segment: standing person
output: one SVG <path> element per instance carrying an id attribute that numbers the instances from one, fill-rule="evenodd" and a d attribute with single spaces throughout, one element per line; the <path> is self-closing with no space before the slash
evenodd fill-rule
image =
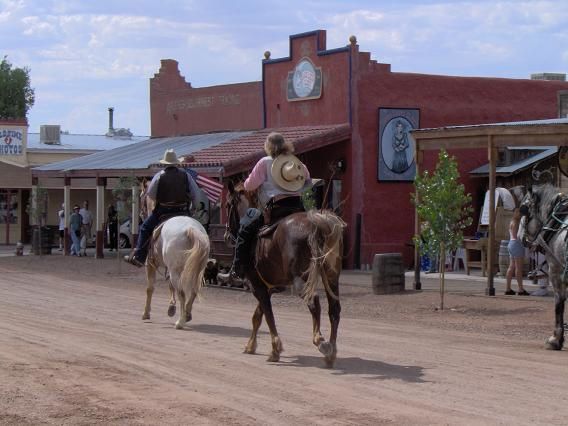
<path id="1" fill-rule="evenodd" d="M 109 240 L 110 251 L 113 251 L 113 249 L 118 249 L 117 245 L 118 227 L 118 214 L 114 204 L 110 204 L 108 208 L 107 215 L 107 224 L 108 228 Z"/>
<path id="2" fill-rule="evenodd" d="M 196 196 L 199 190 L 193 178 L 184 170 L 178 167 L 180 163 L 173 149 L 165 150 L 164 156 L 160 163 L 166 165 L 165 169 L 155 174 L 146 191 L 146 196 L 155 202 L 155 207 L 148 217 L 141 226 L 136 249 L 128 256 L 123 257 L 126 262 L 139 267 L 144 266 L 148 251 L 148 244 L 154 230 L 165 216 L 189 216 L 191 202 L 196 203 Z"/>
<path id="3" fill-rule="evenodd" d="M 510 239 L 508 245 L 508 249 L 510 257 L 510 264 L 506 274 L 506 288 L 505 295 L 515 295 L 515 293 L 511 287 L 513 275 L 515 276 L 518 284 L 518 295 L 525 296 L 530 294 L 523 288 L 523 276 L 524 248 L 520 241 L 517 238 L 520 223 L 521 215 L 519 208 L 515 208 L 509 227 Z"/>
<path id="4" fill-rule="evenodd" d="M 83 232 L 86 237 L 88 244 L 92 238 L 92 228 L 93 218 L 92 214 L 89 210 L 89 203 L 86 199 L 83 204 L 83 208 L 80 209 L 80 213 L 82 217 L 84 229 Z"/>
<path id="5" fill-rule="evenodd" d="M 205 203 L 200 201 L 198 209 L 195 212 L 193 217 L 203 225 L 207 232 L 209 231 L 209 215 L 206 209 L 205 208 Z"/>
<path id="6" fill-rule="evenodd" d="M 395 126 L 395 131 L 393 135 L 392 145 L 394 153 L 392 167 L 392 171 L 396 173 L 402 173 L 409 168 L 406 153 L 407 148 L 409 148 L 409 144 L 408 140 L 407 133 L 401 120 L 397 120 Z"/>
<path id="7" fill-rule="evenodd" d="M 73 211 L 69 219 L 69 226 L 72 242 L 71 251 L 71 255 L 76 256 L 80 256 L 80 241 L 83 224 L 82 221 L 82 217 L 80 213 L 80 208 L 77 204 L 73 207 Z"/>
<path id="8" fill-rule="evenodd" d="M 58 213 L 59 223 L 59 247 L 58 251 L 62 251 L 64 246 L 64 240 L 65 218 L 65 204 L 63 203 Z"/>
<path id="9" fill-rule="evenodd" d="M 308 169 L 298 158 L 293 155 L 294 149 L 293 145 L 284 139 L 283 134 L 272 132 L 268 136 L 263 147 L 267 155 L 259 160 L 244 183 L 245 190 L 253 191 L 259 188 L 259 202 L 270 218 L 271 224 L 295 212 L 304 211 L 301 195 L 301 189 L 311 181 Z M 220 280 L 226 280 L 230 278 L 244 278 L 245 269 L 249 266 L 251 261 L 250 256 L 251 246 L 260 228 L 264 223 L 264 219 L 261 209 L 249 208 L 245 216 L 241 218 L 232 268 L 227 274 L 219 274 Z"/>

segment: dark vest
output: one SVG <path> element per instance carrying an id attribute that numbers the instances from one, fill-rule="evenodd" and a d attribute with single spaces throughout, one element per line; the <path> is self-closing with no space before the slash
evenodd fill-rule
<path id="1" fill-rule="evenodd" d="M 156 201 L 158 206 L 171 207 L 184 207 L 188 205 L 190 198 L 190 190 L 187 175 L 185 171 L 176 167 L 167 167 L 159 178 Z"/>

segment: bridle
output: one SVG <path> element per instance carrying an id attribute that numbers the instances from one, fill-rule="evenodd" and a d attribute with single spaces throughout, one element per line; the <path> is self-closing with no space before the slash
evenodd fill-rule
<path id="1" fill-rule="evenodd" d="M 232 245 L 236 245 L 237 239 L 238 224 L 237 226 L 234 225 L 239 223 L 238 205 L 240 201 L 240 193 L 235 191 L 235 193 L 230 195 L 230 197 L 226 204 L 227 208 L 227 217 L 226 228 L 224 238 L 226 242 Z"/>
<path id="2" fill-rule="evenodd" d="M 529 199 L 523 202 L 520 208 L 521 213 L 524 219 L 523 230 L 523 245 L 531 247 L 541 247 L 544 252 L 550 255 L 553 261 L 560 266 L 563 266 L 563 262 L 555 255 L 547 243 L 552 239 L 553 235 L 568 227 L 568 225 L 558 214 L 558 209 L 562 207 L 562 203 L 556 201 L 550 214 L 550 219 L 546 224 L 540 219 L 536 213 L 536 203 L 532 195 Z M 538 230 L 532 236 L 531 240 L 528 239 L 529 233 L 528 226 L 531 221 L 536 221 L 538 225 Z M 559 227 L 549 226 L 557 223 Z"/>

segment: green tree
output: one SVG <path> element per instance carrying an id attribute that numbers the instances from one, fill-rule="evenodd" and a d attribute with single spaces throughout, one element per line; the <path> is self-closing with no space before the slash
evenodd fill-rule
<path id="1" fill-rule="evenodd" d="M 415 179 L 416 194 L 412 194 L 412 200 L 416 207 L 421 226 L 421 233 L 414 237 L 415 244 L 419 246 L 422 253 L 426 253 L 439 259 L 441 309 L 444 310 L 445 274 L 445 259 L 447 250 L 455 250 L 461 246 L 463 239 L 463 230 L 472 224 L 471 194 L 466 194 L 463 184 L 459 183 L 459 174 L 456 159 L 448 154 L 444 149 L 439 154 L 437 165 L 433 174 L 426 171 Z"/>
<path id="2" fill-rule="evenodd" d="M 30 85 L 29 68 L 12 68 L 12 64 L 8 61 L 5 55 L 0 64 L 0 119 L 15 119 L 26 118 L 28 110 L 34 105 L 35 99 L 34 91 Z"/>

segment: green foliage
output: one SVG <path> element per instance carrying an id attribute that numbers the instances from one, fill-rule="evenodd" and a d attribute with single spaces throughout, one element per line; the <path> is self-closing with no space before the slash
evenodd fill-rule
<path id="1" fill-rule="evenodd" d="M 314 188 L 310 188 L 306 190 L 305 190 L 301 195 L 303 206 L 306 211 L 317 208 L 316 207 L 316 202 L 315 197 Z"/>
<path id="2" fill-rule="evenodd" d="M 34 105 L 35 99 L 34 91 L 30 85 L 29 68 L 12 68 L 12 64 L 8 61 L 5 55 L 0 64 L 0 118 L 5 119 L 15 119 L 26 118 L 28 110 Z"/>
<path id="3" fill-rule="evenodd" d="M 459 174 L 456 160 L 443 149 L 439 155 L 435 171 L 431 174 L 427 171 L 416 178 L 415 185 L 418 197 L 418 203 L 416 199 L 416 194 L 412 194 L 412 200 L 416 207 L 419 218 L 422 224 L 421 233 L 414 238 L 422 253 L 437 254 L 439 259 L 445 259 L 445 253 L 441 253 L 442 246 L 446 250 L 454 250 L 461 246 L 463 239 L 463 230 L 472 224 L 472 218 L 471 195 L 465 193 L 464 185 L 459 183 Z"/>

